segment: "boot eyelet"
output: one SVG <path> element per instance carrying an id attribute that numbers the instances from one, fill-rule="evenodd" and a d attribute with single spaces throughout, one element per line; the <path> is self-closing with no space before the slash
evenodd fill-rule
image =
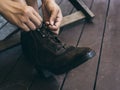
<path id="1" fill-rule="evenodd" d="M 43 33 L 42 37 L 46 37 Z"/>

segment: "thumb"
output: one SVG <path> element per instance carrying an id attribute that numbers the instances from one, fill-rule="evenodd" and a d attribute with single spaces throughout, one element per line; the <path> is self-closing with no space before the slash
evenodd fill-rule
<path id="1" fill-rule="evenodd" d="M 57 10 L 53 10 L 51 11 L 50 20 L 50 24 L 53 25 L 54 25 L 55 22 L 57 17 L 58 11 Z"/>

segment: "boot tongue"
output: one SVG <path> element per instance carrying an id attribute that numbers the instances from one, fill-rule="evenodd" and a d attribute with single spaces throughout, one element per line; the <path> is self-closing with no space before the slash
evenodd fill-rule
<path id="1" fill-rule="evenodd" d="M 49 36 L 47 35 L 52 36 L 50 35 L 57 37 L 57 34 L 53 33 L 47 26 L 43 21 L 42 25 L 36 30 L 42 34 L 46 34 L 44 35 Z"/>
<path id="2" fill-rule="evenodd" d="M 49 34 L 49 37 L 48 37 L 51 42 L 53 45 L 51 46 L 53 46 L 55 51 L 54 52 L 55 55 L 59 55 L 65 52 L 66 51 L 64 45 L 59 39 L 55 33 L 54 35 L 52 31 L 52 34 Z"/>
<path id="3" fill-rule="evenodd" d="M 55 55 L 59 55 L 65 52 L 66 50 L 63 43 L 60 41 L 56 34 L 51 31 L 45 24 L 46 23 L 43 23 L 41 28 L 37 29 L 38 33 L 39 31 L 41 35 L 44 39 L 45 37 L 47 41 L 44 47 L 47 49 L 49 49 L 47 50 L 51 52 Z"/>

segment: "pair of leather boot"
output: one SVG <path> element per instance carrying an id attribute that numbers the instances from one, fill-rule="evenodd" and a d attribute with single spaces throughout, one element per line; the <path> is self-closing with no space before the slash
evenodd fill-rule
<path id="1" fill-rule="evenodd" d="M 62 74 L 71 70 L 83 63 L 95 56 L 95 51 L 87 47 L 79 47 L 67 46 L 60 41 L 57 36 L 52 33 L 45 25 L 44 23 L 42 26 L 42 27 L 34 31 L 26 32 L 22 32 L 21 35 L 21 39 L 23 51 L 28 60 L 32 61 L 35 65 L 38 71 L 42 69 L 47 70 L 57 75 Z"/>

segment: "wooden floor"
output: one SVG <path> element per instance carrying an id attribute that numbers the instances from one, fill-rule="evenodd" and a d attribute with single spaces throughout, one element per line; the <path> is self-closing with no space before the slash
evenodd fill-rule
<path id="1" fill-rule="evenodd" d="M 25 59 L 25 58 L 22 53 L 21 46 L 20 44 L 10 47 L 10 48 L 0 52 L 0 90 L 120 90 L 120 58 L 119 60 L 120 52 L 120 9 L 119 11 L 120 5 L 120 0 L 83 0 L 96 16 L 95 17 L 92 23 L 87 23 L 84 21 L 80 21 L 67 26 L 63 27 L 59 36 L 63 42 L 72 45 L 79 47 L 89 47 L 95 50 L 96 52 L 96 56 L 92 59 L 66 74 L 61 75 L 57 76 L 53 76 L 46 78 L 44 77 L 35 70 L 32 65 L 29 64 Z M 0 24 L 0 33 L 4 33 L 0 36 L 1 40 L 7 36 L 5 36 L 8 32 L 12 32 L 11 33 L 17 29 L 18 28 L 14 26 L 8 27 L 11 25 L 1 17 Z M 76 11 L 76 10 L 71 4 L 68 0 L 56 0 L 59 5 L 61 8 L 64 16 L 72 13 Z"/>

